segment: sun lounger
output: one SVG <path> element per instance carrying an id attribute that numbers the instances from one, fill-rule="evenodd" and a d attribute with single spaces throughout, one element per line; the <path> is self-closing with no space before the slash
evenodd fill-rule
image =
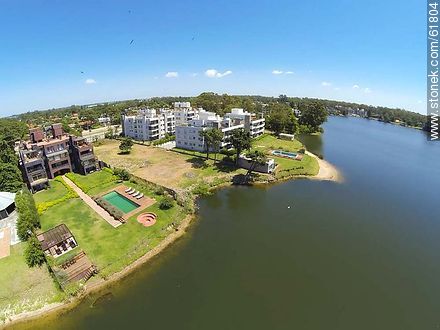
<path id="1" fill-rule="evenodd" d="M 129 188 L 126 189 L 125 192 L 128 193 L 134 188 L 129 187 Z"/>
<path id="2" fill-rule="evenodd" d="M 136 191 L 134 188 L 133 191 L 129 192 L 128 194 L 132 195 L 136 193 Z"/>
<path id="3" fill-rule="evenodd" d="M 140 199 L 144 196 L 144 195 L 142 192 L 140 195 L 135 198 Z"/>
<path id="4" fill-rule="evenodd" d="M 141 193 L 137 191 L 133 196 L 132 194 L 132 197 L 136 197 L 140 195 Z"/>

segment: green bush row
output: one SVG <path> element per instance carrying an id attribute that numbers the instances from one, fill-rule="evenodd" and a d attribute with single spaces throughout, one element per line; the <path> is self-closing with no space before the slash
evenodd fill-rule
<path id="1" fill-rule="evenodd" d="M 157 140 L 155 140 L 152 142 L 153 146 L 161 145 L 162 144 L 168 142 L 173 141 L 175 140 L 175 136 L 173 135 L 171 135 Z"/>
<path id="2" fill-rule="evenodd" d="M 104 199 L 100 197 L 95 197 L 94 199 L 96 203 L 108 212 L 111 216 L 117 220 L 121 220 L 123 218 L 123 214 L 122 211 L 121 211 Z"/>

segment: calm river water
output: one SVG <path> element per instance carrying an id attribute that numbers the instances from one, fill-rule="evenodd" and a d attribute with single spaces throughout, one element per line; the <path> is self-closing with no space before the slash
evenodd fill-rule
<path id="1" fill-rule="evenodd" d="M 341 184 L 308 180 L 297 180 L 260 188 L 236 187 L 219 190 L 216 194 L 201 200 L 199 216 L 186 236 L 164 252 L 160 256 L 103 293 L 109 293 L 98 306 L 90 307 L 97 296 L 88 298 L 77 308 L 61 316 L 51 317 L 27 324 L 24 328 L 41 329 L 254 329 L 376 329 L 440 329 L 440 143 L 427 142 L 423 132 L 357 118 L 330 118 L 321 137 L 308 137 L 303 139 L 311 151 L 321 154 L 343 171 L 345 182 Z"/>

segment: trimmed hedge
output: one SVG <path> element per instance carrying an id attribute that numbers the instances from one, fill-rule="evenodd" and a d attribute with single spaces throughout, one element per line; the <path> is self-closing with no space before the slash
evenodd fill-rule
<path id="1" fill-rule="evenodd" d="M 152 141 L 152 145 L 155 146 L 163 144 L 167 142 L 174 141 L 176 136 L 172 135 L 161 139 L 160 139 Z"/>
<path id="2" fill-rule="evenodd" d="M 111 216 L 117 220 L 121 220 L 123 218 L 123 214 L 122 211 L 121 211 L 104 199 L 100 197 L 96 197 L 94 198 L 93 198 L 97 204 L 107 211 Z"/>
<path id="3" fill-rule="evenodd" d="M 49 208 L 56 205 L 68 200 L 72 198 L 74 198 L 78 197 L 77 193 L 68 185 L 65 182 L 62 178 L 62 177 L 59 176 L 54 179 L 55 180 L 63 184 L 67 190 L 67 193 L 62 197 L 58 199 L 37 204 L 37 211 L 40 215 Z"/>

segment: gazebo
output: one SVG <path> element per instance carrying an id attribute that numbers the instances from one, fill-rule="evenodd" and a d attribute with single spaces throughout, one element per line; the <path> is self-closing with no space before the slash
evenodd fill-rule
<path id="1" fill-rule="evenodd" d="M 4 219 L 9 217 L 9 216 L 15 209 L 15 193 L 5 192 L 0 192 L 0 220 Z"/>

